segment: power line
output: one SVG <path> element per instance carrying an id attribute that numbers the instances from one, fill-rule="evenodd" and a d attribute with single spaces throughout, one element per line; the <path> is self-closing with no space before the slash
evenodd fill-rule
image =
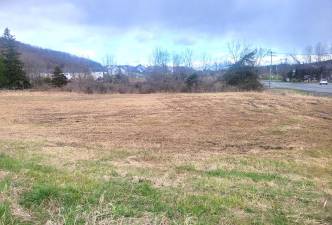
<path id="1" fill-rule="evenodd" d="M 305 56 L 312 55 L 317 55 L 314 53 L 310 54 L 306 53 L 298 53 L 292 52 L 294 53 L 280 52 L 274 52 L 275 54 L 282 55 L 301 55 Z M 320 55 L 324 56 L 328 56 L 332 55 L 332 53 L 323 53 Z"/>

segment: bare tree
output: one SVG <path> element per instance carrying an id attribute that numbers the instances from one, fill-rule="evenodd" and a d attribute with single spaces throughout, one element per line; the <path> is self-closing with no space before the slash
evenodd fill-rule
<path id="1" fill-rule="evenodd" d="M 176 74 L 177 74 L 183 62 L 183 56 L 181 54 L 177 53 L 173 53 L 172 58 L 173 73 Z"/>
<path id="2" fill-rule="evenodd" d="M 115 64 L 115 57 L 112 55 L 109 54 L 105 56 L 104 59 L 104 65 L 106 66 L 110 66 Z"/>
<path id="3" fill-rule="evenodd" d="M 304 52 L 304 58 L 306 63 L 312 63 L 312 56 L 314 52 L 313 53 L 313 49 L 312 45 L 307 45 L 309 46 L 305 47 Z"/>
<path id="4" fill-rule="evenodd" d="M 268 55 L 270 51 L 270 50 L 262 48 L 257 48 L 256 53 L 256 63 L 255 61 L 256 66 L 260 66 L 262 63 L 265 57 L 268 56 Z M 246 49 L 249 50 L 249 49 L 250 48 Z"/>
<path id="5" fill-rule="evenodd" d="M 219 71 L 220 70 L 220 66 L 219 62 L 215 61 L 213 65 L 215 71 Z"/>
<path id="6" fill-rule="evenodd" d="M 250 52 L 250 45 L 247 44 L 243 42 L 233 40 L 233 41 L 228 42 L 227 47 L 228 47 L 228 51 L 233 62 L 234 63 L 238 62 L 242 57 Z"/>
<path id="7" fill-rule="evenodd" d="M 188 48 L 189 49 L 186 49 L 183 53 L 183 58 L 184 66 L 188 68 L 189 69 L 191 69 L 193 66 L 193 52 L 192 50 Z"/>
<path id="8" fill-rule="evenodd" d="M 183 58 L 181 54 L 175 53 L 172 55 L 172 61 L 173 67 L 179 67 L 181 66 L 183 62 Z"/>
<path id="9" fill-rule="evenodd" d="M 104 65 L 105 65 L 107 69 L 107 73 L 109 73 L 113 75 L 116 71 L 115 71 L 117 67 L 117 64 L 114 56 L 112 55 L 106 55 L 104 59 Z"/>
<path id="10" fill-rule="evenodd" d="M 207 71 L 209 69 L 211 62 L 212 61 L 210 56 L 206 53 L 203 53 L 201 59 L 201 63 L 202 69 L 203 71 Z"/>
<path id="11" fill-rule="evenodd" d="M 224 69 L 225 68 L 229 67 L 229 66 L 233 63 L 226 60 L 222 61 L 223 60 L 218 60 L 218 59 L 214 61 L 213 66 L 213 70 L 216 71 L 220 71 Z"/>
<path id="12" fill-rule="evenodd" d="M 325 56 L 326 56 L 327 50 L 327 48 L 325 44 L 321 42 L 318 42 L 315 47 L 315 49 L 316 61 L 319 62 L 323 61 Z"/>
<path id="13" fill-rule="evenodd" d="M 167 67 L 169 63 L 170 59 L 170 55 L 167 49 L 156 48 L 153 53 L 153 65 L 157 67 L 161 67 L 165 69 L 167 69 Z"/>
<path id="14" fill-rule="evenodd" d="M 290 56 L 297 64 L 301 64 L 301 62 L 297 55 L 296 54 L 295 52 L 294 54 L 290 54 Z"/>

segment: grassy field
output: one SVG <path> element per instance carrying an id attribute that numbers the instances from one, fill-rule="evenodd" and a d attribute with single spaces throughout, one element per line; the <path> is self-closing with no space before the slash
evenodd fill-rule
<path id="1" fill-rule="evenodd" d="M 174 94 L 129 95 L 84 95 L 72 93 L 22 92 L 0 92 L 0 224 L 6 225 L 15 224 L 155 224 L 332 224 L 332 98 L 306 96 L 294 93 L 268 93 Z"/>

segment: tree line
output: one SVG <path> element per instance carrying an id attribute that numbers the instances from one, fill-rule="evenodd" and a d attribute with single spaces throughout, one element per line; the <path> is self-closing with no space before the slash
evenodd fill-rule
<path id="1" fill-rule="evenodd" d="M 308 46 L 304 48 L 303 52 L 304 58 L 304 62 L 309 64 L 312 63 L 319 63 L 323 61 L 330 60 L 332 60 L 332 44 L 329 46 L 328 44 L 321 42 L 319 42 L 315 44 L 317 45 L 308 45 Z"/>
<path id="2" fill-rule="evenodd" d="M 23 89 L 32 87 L 37 88 L 43 86 L 51 88 L 55 87 L 70 91 L 83 91 L 87 93 L 99 92 L 100 93 L 112 92 L 129 93 L 176 92 L 201 92 L 222 91 L 230 86 L 240 90 L 256 90 L 261 88 L 258 79 L 257 70 L 254 69 L 259 57 L 260 51 L 247 48 L 243 49 L 236 49 L 237 52 L 233 52 L 234 60 L 237 53 L 237 61 L 228 71 L 218 69 L 212 70 L 208 68 L 208 61 L 207 57 L 202 61 L 206 63 L 203 70 L 198 71 L 193 68 L 193 52 L 189 49 L 171 56 L 167 50 L 158 48 L 153 51 L 152 58 L 152 64 L 153 64 L 142 79 L 134 79 L 124 74 L 120 71 L 114 75 L 108 71 L 103 73 L 103 76 L 96 80 L 89 72 L 75 74 L 69 81 L 59 66 L 55 67 L 52 76 L 48 76 L 41 78 L 37 83 L 35 79 L 32 84 L 27 76 L 17 48 L 15 37 L 11 35 L 10 30 L 6 28 L 2 37 L 4 43 L 0 47 L 1 51 L 0 62 L 0 88 L 5 89 Z M 172 60 L 172 67 L 168 66 Z M 109 64 L 107 68 L 112 67 Z M 112 62 L 112 59 L 107 60 Z"/>
<path id="3" fill-rule="evenodd" d="M 231 64 L 228 69 L 224 69 L 212 70 L 206 67 L 201 70 L 194 69 L 193 62 L 193 52 L 187 49 L 180 53 L 171 54 L 165 49 L 157 48 L 152 52 L 151 63 L 152 65 L 148 67 L 143 76 L 136 77 L 125 74 L 120 70 L 116 69 L 114 57 L 110 56 L 106 57 L 106 61 L 108 70 L 102 76 L 97 79 L 88 74 L 79 74 L 73 77 L 64 89 L 71 91 L 79 91 L 87 93 L 144 93 L 167 92 L 217 92 L 229 90 L 260 90 L 263 88 L 259 81 L 257 66 L 260 62 L 262 55 L 260 49 L 242 48 L 237 53 L 237 61 Z"/>
<path id="4" fill-rule="evenodd" d="M 51 75 L 47 74 L 32 77 L 26 74 L 27 70 L 20 59 L 20 53 L 18 52 L 17 43 L 14 36 L 10 34 L 9 29 L 6 29 L 2 37 L 2 45 L 0 45 L 0 88 L 12 89 L 37 88 L 47 89 L 56 87 L 69 91 L 77 91 L 89 93 L 97 92 L 102 93 L 112 92 L 119 93 L 142 93 L 165 92 L 215 92 L 227 90 L 258 90 L 262 89 L 259 80 L 263 68 L 261 64 L 268 55 L 270 51 L 262 48 L 255 48 L 247 44 L 237 41 L 229 42 L 227 47 L 229 56 L 228 60 L 221 63 L 214 62 L 207 54 L 203 54 L 199 61 L 201 69 L 197 70 L 197 59 L 191 49 L 186 49 L 182 51 L 171 53 L 166 49 L 156 48 L 151 55 L 151 66 L 147 67 L 142 76 L 136 77 L 130 75 L 122 72 L 116 65 L 114 57 L 110 56 L 106 58 L 105 69 L 100 76 L 96 79 L 89 70 L 69 74 L 70 80 L 64 75 L 62 66 L 56 66 Z M 326 52 L 321 45 L 317 43 L 316 52 Z M 290 73 L 294 79 L 302 74 L 300 70 L 296 74 Z M 323 53 L 321 57 L 317 56 L 317 60 L 325 60 Z M 285 70 L 285 74 L 292 71 L 288 66 Z M 303 74 L 307 74 L 307 71 L 303 70 Z"/>

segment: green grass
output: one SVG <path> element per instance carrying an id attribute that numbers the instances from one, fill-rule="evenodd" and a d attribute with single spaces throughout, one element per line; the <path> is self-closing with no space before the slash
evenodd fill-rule
<path id="1" fill-rule="evenodd" d="M 0 154 L 0 169 L 3 170 L 8 171 L 17 172 L 21 169 L 21 165 L 19 161 L 7 156 L 8 155 L 2 154 Z"/>
<path id="2" fill-rule="evenodd" d="M 134 181 L 130 174 L 126 176 L 120 176 L 117 172 L 117 168 L 112 163 L 113 157 L 90 161 L 81 161 L 74 170 L 65 167 L 60 169 L 43 163 L 43 157 L 28 157 L 30 145 L 26 145 L 26 157 L 21 148 L 18 155 L 0 153 L 0 171 L 5 171 L 9 174 L 0 181 L 0 191 L 6 198 L 16 202 L 25 210 L 32 213 L 33 219 L 32 224 L 44 224 L 51 219 L 54 223 L 67 224 L 85 224 L 91 222 L 94 218 L 98 220 L 106 220 L 110 223 L 123 220 L 130 224 L 130 219 L 138 220 L 145 217 L 149 221 L 162 221 L 164 217 L 171 224 L 292 224 L 309 224 L 321 222 L 327 224 L 331 222 L 331 206 L 322 207 L 322 198 L 331 201 L 331 196 L 322 190 L 320 184 L 316 183 L 311 174 L 303 168 L 304 164 L 300 161 L 295 161 L 290 157 L 275 156 L 258 157 L 249 155 L 235 156 L 225 156 L 212 159 L 209 163 L 217 166 L 212 169 L 203 168 L 193 163 L 180 165 L 168 169 L 179 176 L 185 175 L 186 179 L 179 186 L 159 187 L 154 186 L 152 177 L 153 173 L 146 172 L 144 177 L 138 181 Z M 10 202 L 0 204 L 0 224 L 23 224 L 20 219 L 11 214 Z M 323 167 L 319 170 L 319 165 L 311 163 L 312 171 L 317 170 L 315 177 L 319 176 L 330 180 L 330 169 Z M 302 155 L 308 159 L 322 159 L 329 155 L 323 153 L 328 150 L 308 151 Z M 20 189 L 18 199 L 11 195 L 15 189 Z M 110 179 L 104 180 L 99 178 L 104 174 L 110 175 Z M 122 157 L 126 154 L 116 153 Z M 16 144 L 12 146 L 23 146 Z"/>
<path id="3" fill-rule="evenodd" d="M 218 169 L 218 170 L 207 171 L 206 174 L 210 175 L 208 176 L 227 177 L 235 177 L 240 179 L 247 178 L 248 178 L 256 182 L 261 181 L 268 181 L 279 180 L 283 180 L 287 181 L 287 179 L 280 176 L 281 175 L 269 173 L 248 172 L 242 171 L 238 171 L 232 170 L 230 171 Z"/>
<path id="4" fill-rule="evenodd" d="M 20 220 L 16 218 L 12 215 L 9 203 L 5 202 L 1 203 L 0 201 L 0 225 L 32 225 L 32 223 L 20 221 Z"/>
<path id="5" fill-rule="evenodd" d="M 3 193 L 7 191 L 8 191 L 8 189 L 11 183 L 11 179 L 8 177 L 6 177 L 1 180 L 0 181 L 0 192 Z"/>

